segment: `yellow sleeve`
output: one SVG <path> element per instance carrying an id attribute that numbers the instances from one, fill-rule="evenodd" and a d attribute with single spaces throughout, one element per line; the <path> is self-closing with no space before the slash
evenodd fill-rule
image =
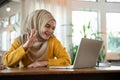
<path id="1" fill-rule="evenodd" d="M 11 46 L 8 51 L 4 54 L 4 65 L 7 66 L 13 66 L 11 67 L 16 66 L 20 63 L 19 62 L 23 57 L 26 53 L 22 45 L 19 44 L 17 39 L 15 39 L 11 45 Z"/>
<path id="2" fill-rule="evenodd" d="M 69 54 L 66 50 L 66 48 L 64 48 L 64 46 L 59 42 L 61 41 L 59 41 L 55 38 L 50 42 L 50 46 L 48 50 L 48 51 L 53 52 L 52 55 L 53 53 L 53 58 L 52 59 L 48 59 L 49 61 L 49 65 L 58 66 L 70 65 L 71 63 L 71 59 Z M 52 50 L 54 51 L 49 51 Z M 56 60 L 55 58 L 56 56 Z"/>

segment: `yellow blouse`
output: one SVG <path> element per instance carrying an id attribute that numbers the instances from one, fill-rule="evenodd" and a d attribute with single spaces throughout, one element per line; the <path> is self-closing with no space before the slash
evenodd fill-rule
<path id="1" fill-rule="evenodd" d="M 48 60 L 50 66 L 51 65 L 57 66 L 62 65 L 60 66 L 65 65 L 70 65 L 71 63 L 71 59 L 69 54 L 66 50 L 62 45 L 59 40 L 58 40 L 54 37 L 53 37 L 49 39 L 48 50 L 48 51 L 44 59 L 44 60 Z M 18 66 L 21 61 L 23 65 L 26 66 L 32 63 L 32 61 L 30 61 L 26 54 L 29 54 L 29 52 L 24 50 L 23 46 L 20 44 L 19 43 L 17 39 L 15 39 L 13 43 L 7 52 L 5 53 L 4 58 L 4 65 L 12 67 Z"/>

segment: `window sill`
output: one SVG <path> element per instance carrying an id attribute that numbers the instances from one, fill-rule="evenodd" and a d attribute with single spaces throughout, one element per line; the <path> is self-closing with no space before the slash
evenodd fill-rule
<path id="1" fill-rule="evenodd" d="M 110 65 L 119 66 L 120 66 L 120 53 L 107 53 L 106 60 L 110 63 L 112 64 Z"/>
<path id="2" fill-rule="evenodd" d="M 107 53 L 106 56 L 106 60 L 111 60 L 115 61 L 116 60 L 120 60 L 120 53 Z"/>

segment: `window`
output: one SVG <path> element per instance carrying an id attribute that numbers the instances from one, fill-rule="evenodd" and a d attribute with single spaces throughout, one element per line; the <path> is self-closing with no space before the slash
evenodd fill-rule
<path id="1" fill-rule="evenodd" d="M 86 35 L 89 37 L 92 35 L 90 33 L 96 32 L 98 30 L 97 25 L 97 12 L 93 11 L 72 11 L 72 18 L 73 30 L 72 37 L 73 35 L 72 40 L 75 45 L 79 45 L 80 40 L 83 36 L 82 32 L 83 33 L 82 31 L 83 27 L 84 24 L 85 26 L 89 24 L 89 21 L 92 29 L 93 30 L 89 31 L 90 32 Z"/>
<path id="2" fill-rule="evenodd" d="M 120 44 L 119 46 L 120 42 L 120 23 L 117 21 L 120 21 L 120 0 L 98 0 L 97 3 L 93 2 L 88 2 L 86 1 L 82 2 L 79 0 L 80 1 L 76 0 L 75 0 L 73 1 L 72 2 L 72 19 L 73 24 L 76 24 L 79 23 L 79 25 L 78 29 L 77 26 L 75 25 L 76 26 L 76 30 L 77 31 L 73 31 L 73 43 L 77 44 L 79 44 L 75 42 L 79 42 L 77 40 L 80 34 L 78 36 L 78 34 L 80 30 L 79 28 L 80 27 L 84 24 L 86 24 L 83 20 L 87 20 L 86 22 L 88 23 L 89 19 L 90 21 L 90 16 L 93 14 L 89 14 L 87 13 L 94 13 L 94 14 L 94 16 L 93 16 L 91 22 L 92 20 L 91 25 L 94 26 L 95 29 L 96 30 L 98 30 L 104 33 L 101 35 L 104 42 L 106 55 L 106 59 L 118 59 L 119 55 L 117 54 L 120 53 Z M 73 15 L 73 11 L 79 12 L 79 16 L 74 14 Z M 86 12 L 84 14 L 83 16 L 83 13 L 80 12 L 82 11 Z M 73 30 L 75 30 L 74 27 L 73 26 Z M 106 2 L 110 2 L 111 3 L 106 3 Z M 75 21 L 73 21 L 74 18 Z M 87 19 L 85 18 L 86 17 L 87 17 Z M 94 23 L 94 25 L 92 24 Z M 77 30 L 79 30 L 78 32 Z M 85 14 L 86 14 L 88 15 L 86 15 Z"/>
<path id="3" fill-rule="evenodd" d="M 91 1 L 95 2 L 99 0 L 78 0 L 81 1 Z"/>
<path id="4" fill-rule="evenodd" d="M 106 0 L 106 2 L 120 2 L 120 0 Z"/>
<path id="5" fill-rule="evenodd" d="M 16 15 L 13 15 L 8 18 L 2 19 L 1 25 L 0 26 L 2 30 L 1 31 L 0 40 L 1 38 L 0 42 L 1 46 L 0 44 L 0 50 L 6 51 L 10 46 L 14 39 L 20 34 L 20 30 L 19 23 L 20 23 L 19 19 L 19 15 L 18 14 L 14 14 Z"/>
<path id="6" fill-rule="evenodd" d="M 13 16 L 10 16 L 10 24 L 15 24 L 16 19 L 15 15 L 11 15 Z"/>
<path id="7" fill-rule="evenodd" d="M 3 51 L 7 50 L 7 42 L 6 44 L 7 40 L 7 37 L 4 36 L 7 36 L 7 32 L 6 31 L 2 33 L 2 45 L 5 45 L 1 47 L 3 48 L 2 49 Z"/>
<path id="8" fill-rule="evenodd" d="M 16 37 L 17 35 L 16 36 L 16 31 L 11 31 L 10 34 L 11 32 L 10 37 L 10 45 Z"/>
<path id="9" fill-rule="evenodd" d="M 2 20 L 2 25 L 0 26 L 5 27 L 9 24 L 8 18 L 6 18 Z"/>
<path id="10" fill-rule="evenodd" d="M 120 19 L 120 13 L 106 13 L 106 18 L 107 30 L 106 28 L 107 32 L 107 38 L 108 42 L 107 40 L 108 50 L 106 51 L 111 52 L 120 52 L 120 28 L 119 30 L 120 26 L 120 21 L 119 23 Z"/>

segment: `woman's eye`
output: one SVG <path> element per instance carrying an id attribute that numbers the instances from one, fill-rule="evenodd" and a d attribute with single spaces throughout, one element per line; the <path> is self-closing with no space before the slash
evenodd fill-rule
<path id="1" fill-rule="evenodd" d="M 55 26 L 54 28 L 51 29 L 55 30 Z"/>
<path id="2" fill-rule="evenodd" d="M 51 26 L 48 24 L 46 24 L 46 27 L 49 28 Z"/>
<path id="3" fill-rule="evenodd" d="M 55 26 L 51 27 L 51 25 L 50 24 L 46 24 L 45 27 L 48 28 L 52 28 L 50 29 L 55 30 Z"/>

